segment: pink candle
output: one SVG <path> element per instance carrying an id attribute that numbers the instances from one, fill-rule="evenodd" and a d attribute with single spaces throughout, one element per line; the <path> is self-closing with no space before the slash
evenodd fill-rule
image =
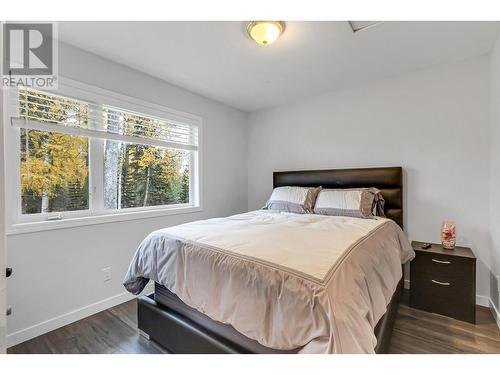
<path id="1" fill-rule="evenodd" d="M 454 249 L 456 242 L 456 227 L 454 222 L 448 221 L 443 221 L 441 228 L 441 240 L 443 248 L 450 249 Z"/>

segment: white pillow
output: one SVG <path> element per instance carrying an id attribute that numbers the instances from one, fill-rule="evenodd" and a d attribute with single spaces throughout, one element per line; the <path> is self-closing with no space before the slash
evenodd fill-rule
<path id="1" fill-rule="evenodd" d="M 314 208 L 314 213 L 319 214 L 333 216 L 346 216 L 364 218 L 371 218 L 377 215 L 384 216 L 383 211 L 384 200 L 378 189 L 374 188 L 358 188 L 354 189 L 324 189 L 319 192 Z"/>
<path id="2" fill-rule="evenodd" d="M 321 188 L 317 187 L 312 188 L 308 187 L 290 186 L 284 186 L 275 188 L 266 204 L 263 208 L 266 209 L 272 209 L 285 212 L 298 213 L 312 213 L 316 197 Z"/>

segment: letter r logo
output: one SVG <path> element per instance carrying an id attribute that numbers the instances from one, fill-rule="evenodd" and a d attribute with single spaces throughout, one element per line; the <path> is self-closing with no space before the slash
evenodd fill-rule
<path id="1" fill-rule="evenodd" d="M 4 49 L 3 54 L 4 58 L 3 65 L 3 75 L 49 75 L 53 74 L 53 25 L 49 23 L 5 23 L 3 26 L 3 41 Z"/>

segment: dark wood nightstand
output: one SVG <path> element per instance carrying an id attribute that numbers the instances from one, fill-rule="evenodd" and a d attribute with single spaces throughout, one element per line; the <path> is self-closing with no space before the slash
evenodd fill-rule
<path id="1" fill-rule="evenodd" d="M 417 255 L 410 265 L 410 306 L 419 309 L 448 316 L 460 320 L 475 323 L 476 265 L 476 258 L 470 248 L 462 247 L 457 247 L 453 250 L 444 249 L 440 244 L 433 244 L 429 249 L 422 249 L 423 242 L 412 241 L 412 246 Z"/>

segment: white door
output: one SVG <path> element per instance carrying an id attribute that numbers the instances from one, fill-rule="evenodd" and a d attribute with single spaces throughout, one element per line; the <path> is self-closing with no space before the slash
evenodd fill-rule
<path id="1" fill-rule="evenodd" d="M 3 90 L 0 90 L 0 167 L 0 353 L 5 353 L 6 349 L 6 277 L 5 272 L 6 268 L 5 261 L 5 215 L 4 192 L 5 181 L 4 178 L 4 156 L 3 152 L 4 148 L 3 133 L 4 135 L 3 128 L 5 125 L 3 119 Z"/>

